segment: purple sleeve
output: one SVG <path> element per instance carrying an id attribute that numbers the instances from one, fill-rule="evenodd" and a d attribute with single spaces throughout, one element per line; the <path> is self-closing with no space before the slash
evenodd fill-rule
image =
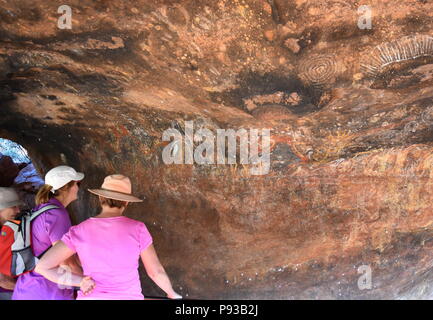
<path id="1" fill-rule="evenodd" d="M 62 242 L 65 243 L 66 246 L 73 251 L 76 252 L 76 248 L 73 242 L 74 228 L 73 226 L 72 228 L 70 228 L 68 232 L 64 234 L 62 238 L 61 239 Z"/>
<path id="2" fill-rule="evenodd" d="M 46 216 L 45 221 L 49 239 L 51 243 L 53 243 L 60 240 L 64 234 L 68 231 L 71 226 L 71 222 L 68 214 L 62 210 L 52 210 Z"/>
<path id="3" fill-rule="evenodd" d="M 151 245 L 153 241 L 152 237 L 149 232 L 147 228 L 144 223 L 140 223 L 139 226 L 139 239 L 140 253 L 146 249 Z"/>

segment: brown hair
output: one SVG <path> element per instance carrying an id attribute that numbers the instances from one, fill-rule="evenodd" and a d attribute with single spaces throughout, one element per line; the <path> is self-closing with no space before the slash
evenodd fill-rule
<path id="1" fill-rule="evenodd" d="M 52 186 L 46 184 L 41 187 L 38 192 L 35 198 L 36 205 L 44 204 L 48 202 L 52 197 L 59 196 L 60 192 L 63 192 L 68 190 L 74 185 L 75 181 L 70 181 L 70 182 L 61 188 L 57 190 L 53 193 L 51 192 Z"/>
<path id="2" fill-rule="evenodd" d="M 109 206 L 111 208 L 117 208 L 122 209 L 120 208 L 126 207 L 127 203 L 126 201 L 117 200 L 103 197 L 104 196 L 100 196 L 99 199 L 100 204 Z"/>

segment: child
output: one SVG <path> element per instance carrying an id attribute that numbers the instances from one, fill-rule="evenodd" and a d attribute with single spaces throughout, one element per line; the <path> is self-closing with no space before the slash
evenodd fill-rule
<path id="1" fill-rule="evenodd" d="M 23 204 L 18 195 L 16 191 L 12 188 L 7 188 L 1 187 L 0 190 L 0 229 L 6 221 L 10 220 L 14 220 L 16 216 L 20 211 L 19 206 Z M 14 289 L 16 280 L 14 278 L 4 274 L 0 274 L 0 300 L 10 300 Z M 2 229 L 0 235 L 2 237 L 7 237 L 8 235 Z"/>

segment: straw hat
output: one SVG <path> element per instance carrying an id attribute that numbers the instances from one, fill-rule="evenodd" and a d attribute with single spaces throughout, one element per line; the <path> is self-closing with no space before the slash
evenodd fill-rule
<path id="1" fill-rule="evenodd" d="M 92 193 L 106 198 L 123 201 L 130 202 L 141 202 L 144 201 L 132 195 L 132 189 L 131 182 L 129 178 L 123 175 L 119 174 L 115 174 L 106 177 L 100 189 L 88 189 L 88 191 Z"/>

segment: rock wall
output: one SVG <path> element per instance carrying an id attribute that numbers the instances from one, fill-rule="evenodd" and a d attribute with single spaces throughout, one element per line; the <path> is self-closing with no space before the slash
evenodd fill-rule
<path id="1" fill-rule="evenodd" d="M 100 185 L 105 175 L 118 172 L 131 176 L 135 192 L 146 197 L 145 203 L 129 207 L 126 215 L 145 222 L 151 233 L 159 256 L 179 293 L 191 298 L 326 299 L 427 299 L 433 296 L 432 280 L 431 169 L 432 156 L 433 72 L 432 4 L 426 1 L 365 2 L 372 11 L 372 29 L 359 28 L 359 1 L 208 0 L 149 1 L 70 1 L 72 29 L 59 29 L 58 19 L 62 16 L 55 1 L 20 2 L 4 0 L 0 10 L 0 136 L 23 144 L 42 174 L 55 165 L 66 163 L 87 174 L 78 202 L 72 205 L 76 223 L 97 213 L 96 200 L 84 189 Z M 162 134 L 167 128 L 185 129 L 185 121 L 194 121 L 195 129 L 271 129 L 271 171 L 264 175 L 251 175 L 249 165 L 218 165 L 164 164 Z M 372 288 L 360 290 L 358 268 L 366 265 L 371 270 Z M 142 273 L 143 293 L 156 296 L 162 292 Z"/>

